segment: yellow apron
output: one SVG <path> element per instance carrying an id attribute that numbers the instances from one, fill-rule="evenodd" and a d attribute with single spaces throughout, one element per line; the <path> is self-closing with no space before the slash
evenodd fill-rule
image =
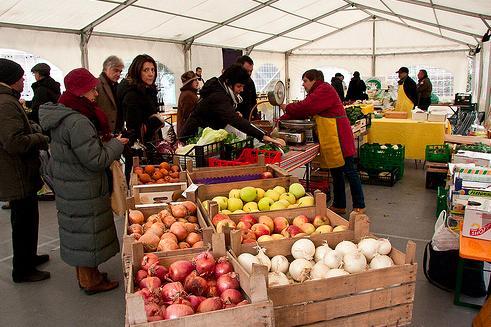
<path id="1" fill-rule="evenodd" d="M 395 107 L 395 111 L 399 111 L 406 112 L 410 113 L 413 108 L 414 108 L 414 104 L 407 96 L 404 91 L 404 88 L 402 83 L 398 88 L 398 94 L 396 103 Z"/>
<path id="2" fill-rule="evenodd" d="M 320 145 L 321 168 L 336 168 L 344 166 L 345 164 L 340 142 L 338 134 L 337 123 L 337 118 L 327 118 L 316 115 L 314 118 L 316 123 L 316 127 Z"/>

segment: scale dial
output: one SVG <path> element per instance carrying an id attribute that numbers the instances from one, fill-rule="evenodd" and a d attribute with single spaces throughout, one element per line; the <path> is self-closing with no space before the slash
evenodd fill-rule
<path id="1" fill-rule="evenodd" d="M 278 81 L 274 86 L 273 90 L 274 98 L 277 106 L 283 103 L 285 99 L 285 86 L 283 82 L 282 81 Z"/>

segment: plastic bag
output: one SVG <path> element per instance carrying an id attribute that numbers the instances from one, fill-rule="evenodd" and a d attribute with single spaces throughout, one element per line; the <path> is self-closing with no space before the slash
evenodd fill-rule
<path id="1" fill-rule="evenodd" d="M 448 218 L 447 214 L 445 210 L 442 210 L 435 224 L 435 230 L 434 234 L 432 238 L 432 246 L 435 251 L 442 251 L 455 250 L 459 249 L 459 235 L 452 230 L 448 225 Z"/>

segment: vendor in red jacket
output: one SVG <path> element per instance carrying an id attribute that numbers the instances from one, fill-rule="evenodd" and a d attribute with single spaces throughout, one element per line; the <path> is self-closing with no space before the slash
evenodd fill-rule
<path id="1" fill-rule="evenodd" d="M 360 179 L 354 161 L 354 156 L 356 152 L 352 130 L 344 108 L 340 99 L 334 88 L 323 80 L 322 72 L 312 69 L 305 72 L 302 76 L 303 86 L 308 94 L 304 100 L 286 105 L 282 103 L 281 108 L 286 113 L 279 119 L 304 119 L 310 117 L 314 117 L 320 144 L 321 168 L 329 168 L 333 179 L 333 190 L 334 196 L 333 205 L 329 208 L 340 215 L 346 213 L 346 199 L 344 174 L 348 178 L 353 202 L 353 211 L 364 212 L 365 204 Z"/>

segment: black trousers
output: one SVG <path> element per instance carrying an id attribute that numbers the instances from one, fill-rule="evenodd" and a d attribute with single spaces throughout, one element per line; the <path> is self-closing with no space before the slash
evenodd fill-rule
<path id="1" fill-rule="evenodd" d="M 39 223 L 38 201 L 36 193 L 23 199 L 10 201 L 11 211 L 12 238 L 13 250 L 13 271 L 16 273 L 20 273 L 27 272 L 34 268 L 34 258 L 37 254 L 38 233 Z"/>

